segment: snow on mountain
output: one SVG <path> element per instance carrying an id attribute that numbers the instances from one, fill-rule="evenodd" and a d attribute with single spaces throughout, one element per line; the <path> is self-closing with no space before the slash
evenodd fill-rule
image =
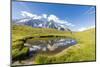
<path id="1" fill-rule="evenodd" d="M 24 11 L 21 11 L 21 14 L 23 18 L 15 21 L 16 24 L 26 25 L 34 27 L 48 28 L 52 28 L 60 30 L 68 30 L 67 27 L 68 26 L 75 26 L 67 21 L 63 20 L 62 20 L 55 15 L 51 14 L 51 15 L 44 14 L 40 15 L 32 14 L 28 12 Z"/>

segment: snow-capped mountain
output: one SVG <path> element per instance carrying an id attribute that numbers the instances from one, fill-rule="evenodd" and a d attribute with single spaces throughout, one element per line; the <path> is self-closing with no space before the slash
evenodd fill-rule
<path id="1" fill-rule="evenodd" d="M 68 30 L 70 29 L 68 29 L 66 24 L 63 24 L 66 22 L 62 20 L 58 20 L 60 19 L 58 18 L 54 15 L 51 15 L 47 17 L 47 16 L 48 15 L 44 14 L 40 16 L 31 14 L 31 13 L 22 12 L 22 16 L 24 16 L 24 18 L 16 20 L 14 20 L 15 23 L 19 25 L 26 25 L 39 28 L 54 28 L 54 29 L 66 31 Z"/>

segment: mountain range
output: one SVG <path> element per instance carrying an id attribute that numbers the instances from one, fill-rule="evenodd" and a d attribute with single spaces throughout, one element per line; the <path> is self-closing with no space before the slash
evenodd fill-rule
<path id="1" fill-rule="evenodd" d="M 63 22 L 64 21 L 58 22 L 59 18 L 55 18 L 57 17 L 52 15 L 49 17 L 53 17 L 51 18 L 53 19 L 49 18 L 49 20 L 46 16 L 46 15 L 39 16 L 35 15 L 30 14 L 32 15 L 28 14 L 24 13 L 25 14 L 21 14 L 25 17 L 24 18 L 15 20 L 13 20 L 14 24 L 21 25 L 25 25 L 30 26 L 36 28 L 51 28 L 64 31 L 70 31 L 70 30 L 65 23 L 64 25 Z"/>

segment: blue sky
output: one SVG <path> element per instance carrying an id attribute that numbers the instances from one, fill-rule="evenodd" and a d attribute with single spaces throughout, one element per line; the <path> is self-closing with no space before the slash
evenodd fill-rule
<path id="1" fill-rule="evenodd" d="M 30 13 L 33 14 L 39 15 L 43 14 L 52 15 L 50 14 L 57 16 L 59 19 L 64 20 L 65 20 L 69 23 L 73 24 L 73 26 L 69 26 L 71 29 L 76 30 L 80 29 L 81 28 L 85 28 L 93 26 L 95 26 L 95 6 L 85 6 L 75 5 L 71 5 L 65 4 L 67 5 L 63 4 L 64 5 L 60 4 L 57 4 L 43 3 L 27 2 L 19 2 L 13 1 L 12 4 L 12 19 L 20 19 L 24 17 L 21 15 L 21 11 L 25 11 Z"/>

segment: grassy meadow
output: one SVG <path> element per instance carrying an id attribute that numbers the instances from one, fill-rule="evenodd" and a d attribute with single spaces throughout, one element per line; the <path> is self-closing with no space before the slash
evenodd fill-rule
<path id="1" fill-rule="evenodd" d="M 28 38 L 36 38 L 42 36 L 50 36 L 57 37 L 55 36 L 67 37 L 71 37 L 77 40 L 79 42 L 75 45 L 65 49 L 61 52 L 54 55 L 42 54 L 40 53 L 35 57 L 34 64 L 38 64 L 53 63 L 71 62 L 84 61 L 92 61 L 96 60 L 95 57 L 95 29 L 91 29 L 81 32 L 74 32 L 72 35 L 71 32 L 65 31 L 59 31 L 55 29 L 38 28 L 34 28 L 26 26 L 14 25 L 13 24 L 12 33 L 12 59 L 16 60 L 20 60 L 26 58 L 27 54 L 28 56 L 29 48 L 25 47 L 24 46 L 24 41 Z"/>
<path id="2" fill-rule="evenodd" d="M 26 58 L 21 56 L 25 56 L 28 55 L 29 48 L 25 47 L 24 46 L 24 42 L 28 39 L 36 38 L 41 37 L 70 37 L 72 35 L 71 32 L 61 31 L 55 30 L 57 29 L 43 28 L 33 28 L 29 26 L 17 25 L 13 25 L 12 28 L 12 59 L 16 60 L 20 59 L 18 60 Z"/>
<path id="3" fill-rule="evenodd" d="M 71 32 L 63 31 L 59 31 L 55 29 L 47 28 L 33 28 L 29 26 L 15 25 L 13 25 L 12 34 L 12 41 L 16 41 L 22 39 L 24 39 L 30 37 L 34 37 L 47 36 L 61 36 L 64 37 L 62 36 L 68 37 L 66 36 L 71 37 Z"/>
<path id="4" fill-rule="evenodd" d="M 95 29 L 91 29 L 89 30 L 88 30 L 81 32 L 74 33 L 74 35 L 75 39 L 79 42 L 77 44 L 68 48 L 57 54 L 52 56 L 48 56 L 47 54 L 45 55 L 40 54 L 36 57 L 35 62 L 36 60 L 36 64 L 40 64 L 51 63 L 56 63 L 69 62 L 73 62 L 88 61 L 95 61 L 96 60 L 95 56 L 96 58 L 95 53 Z"/>

